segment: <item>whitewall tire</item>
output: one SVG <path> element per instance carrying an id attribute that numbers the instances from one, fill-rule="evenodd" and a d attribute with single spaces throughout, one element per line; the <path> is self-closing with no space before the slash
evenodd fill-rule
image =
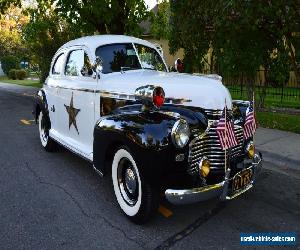
<path id="1" fill-rule="evenodd" d="M 56 143 L 49 137 L 49 129 L 47 128 L 46 121 L 46 117 L 43 113 L 42 110 L 39 114 L 38 122 L 39 128 L 39 134 L 41 143 L 43 147 L 46 151 L 54 151 L 56 147 Z"/>
<path id="2" fill-rule="evenodd" d="M 129 150 L 125 147 L 120 147 L 116 152 L 113 159 L 112 166 L 112 178 L 113 186 L 116 198 L 121 209 L 129 219 L 138 224 L 144 223 L 152 216 L 153 212 L 157 209 L 158 205 L 157 193 L 154 188 L 149 185 L 144 179 L 132 155 Z"/>

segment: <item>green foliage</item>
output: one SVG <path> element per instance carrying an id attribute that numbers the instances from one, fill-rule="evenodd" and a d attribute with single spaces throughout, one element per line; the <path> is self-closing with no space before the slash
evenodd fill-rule
<path id="1" fill-rule="evenodd" d="M 157 39 L 168 39 L 170 34 L 170 26 L 169 22 L 170 18 L 170 5 L 169 1 L 165 0 L 164 0 L 158 5 L 158 9 L 156 14 L 151 12 L 150 17 L 151 25 L 151 29 L 150 31 L 153 36 Z"/>
<path id="2" fill-rule="evenodd" d="M 1 66 L 3 70 L 3 72 L 7 75 L 11 69 L 18 69 L 19 67 L 19 59 L 17 57 L 13 56 L 3 56 L 1 59 Z"/>
<path id="3" fill-rule="evenodd" d="M 300 116 L 298 115 L 293 115 L 276 113 L 266 112 L 257 112 L 257 117 L 259 125 L 266 128 L 277 129 L 281 130 L 288 131 L 300 134 Z"/>
<path id="4" fill-rule="evenodd" d="M 27 20 L 25 16 L 22 13 L 21 9 L 13 7 L 8 8 L 0 17 L 0 58 L 7 55 L 12 55 L 16 56 L 20 58 L 27 56 L 27 52 L 26 47 L 22 38 L 21 32 L 23 27 Z"/>
<path id="5" fill-rule="evenodd" d="M 56 4 L 58 13 L 64 17 L 69 22 L 78 25 L 83 28 L 84 31 L 89 32 L 97 31 L 101 34 L 111 33 L 112 34 L 122 34 L 139 35 L 142 31 L 138 24 L 142 21 L 146 19 L 148 14 L 146 6 L 143 0 L 113 0 L 109 1 L 105 0 L 88 0 L 84 1 L 62 0 L 58 0 Z"/>
<path id="6" fill-rule="evenodd" d="M 175 52 L 180 48 L 184 48 L 185 54 L 190 64 L 195 68 L 201 69 L 204 63 L 208 63 L 205 58 L 210 48 L 213 60 L 212 65 L 209 65 L 212 71 L 229 77 L 233 77 L 244 75 L 248 79 L 253 78 L 257 70 L 262 66 L 270 68 L 270 55 L 275 50 L 281 48 L 285 48 L 281 53 L 290 56 L 288 61 L 286 55 L 279 59 L 285 58 L 287 66 L 291 62 L 296 67 L 298 63 L 295 58 L 292 58 L 291 48 L 294 48 L 296 43 L 295 34 L 300 31 L 300 6 L 299 1 L 290 0 L 264 1 L 257 0 L 249 1 L 234 0 L 230 1 L 214 0 L 216 1 L 206 0 L 197 1 L 189 0 L 184 0 L 178 1 L 174 0 L 170 2 L 171 14 L 170 51 Z M 277 70 L 287 70 L 283 67 L 277 67 Z"/>
<path id="7" fill-rule="evenodd" d="M 40 7 L 26 10 L 31 17 L 31 21 L 27 24 L 23 30 L 23 35 L 32 56 L 31 61 L 32 64 L 38 64 L 40 72 L 40 81 L 43 83 L 47 77 L 49 72 L 50 66 L 52 59 L 58 48 L 68 41 L 73 39 L 81 35 L 76 26 L 67 23 L 64 19 L 57 15 L 56 11 L 51 4 L 46 1 L 39 1 Z"/>
<path id="8" fill-rule="evenodd" d="M 9 77 L 4 76 L 0 76 L 0 82 L 8 83 L 12 84 L 16 84 L 24 86 L 33 86 L 31 87 L 41 88 L 42 86 L 42 84 L 37 80 L 26 79 L 22 80 L 12 80 L 7 78 Z"/>
<path id="9" fill-rule="evenodd" d="M 11 79 L 16 80 L 17 79 L 16 72 L 18 70 L 14 69 L 10 69 L 8 73 L 8 77 Z"/>
<path id="10" fill-rule="evenodd" d="M 62 0 L 55 1 L 53 0 L 37 0 L 29 4 L 25 12 L 30 17 L 30 21 L 22 30 L 22 35 L 29 50 L 31 55 L 30 60 L 31 64 L 39 66 L 41 82 L 44 82 L 48 74 L 52 58 L 59 47 L 68 41 L 84 35 L 94 34 L 96 31 L 101 34 L 111 33 L 112 34 L 121 34 L 140 35 L 142 31 L 138 24 L 148 16 L 148 12 L 145 4 L 143 0 L 90 0 L 84 1 Z M 2 0 L 0 4 L 0 12 L 3 14 L 10 5 L 21 6 L 22 1 L 18 0 Z M 0 44 L 1 42 L 1 32 L 0 34 Z"/>
<path id="11" fill-rule="evenodd" d="M 284 51 L 278 52 L 280 51 L 276 51 L 274 56 L 270 58 L 268 64 L 268 68 L 266 68 L 266 74 L 267 80 L 266 78 L 267 83 L 272 85 L 273 86 L 278 86 L 283 85 L 287 83 L 289 79 L 290 66 L 287 64 L 288 60 L 288 56 Z"/>
<path id="12" fill-rule="evenodd" d="M 26 78 L 27 74 L 27 72 L 25 70 L 21 69 L 20 70 L 16 70 L 15 74 L 16 78 L 16 79 L 20 80 L 24 80 Z"/>

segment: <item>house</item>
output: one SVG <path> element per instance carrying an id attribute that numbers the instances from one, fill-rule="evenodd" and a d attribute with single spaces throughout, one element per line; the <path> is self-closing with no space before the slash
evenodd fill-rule
<path id="1" fill-rule="evenodd" d="M 151 29 L 151 22 L 148 20 L 140 23 L 140 26 L 144 31 L 141 37 L 141 38 L 150 42 L 157 45 L 162 48 L 163 52 L 163 56 L 168 66 L 168 67 L 173 66 L 174 68 L 175 60 L 179 58 L 182 59 L 184 58 L 184 51 L 182 48 L 173 55 L 170 54 L 169 49 L 168 40 L 164 39 L 155 39 L 153 35 L 152 35 L 150 31 Z M 158 11 L 158 4 L 156 4 L 150 11 L 156 14 Z"/>

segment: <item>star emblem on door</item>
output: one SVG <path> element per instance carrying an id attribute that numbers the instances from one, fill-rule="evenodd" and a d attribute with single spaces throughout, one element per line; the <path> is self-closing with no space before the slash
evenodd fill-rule
<path id="1" fill-rule="evenodd" d="M 80 111 L 80 109 L 78 109 L 74 108 L 73 101 L 73 93 L 72 91 L 72 95 L 71 99 L 70 104 L 68 107 L 65 103 L 64 105 L 69 116 L 69 131 L 72 124 L 73 124 L 79 136 L 79 133 L 76 121 L 76 117 L 77 115 Z"/>

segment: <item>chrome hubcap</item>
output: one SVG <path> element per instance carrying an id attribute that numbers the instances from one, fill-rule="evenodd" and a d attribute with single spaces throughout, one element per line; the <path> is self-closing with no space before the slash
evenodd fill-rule
<path id="1" fill-rule="evenodd" d="M 126 187 L 130 194 L 134 194 L 136 190 L 136 179 L 135 174 L 131 168 L 127 168 L 126 170 L 125 177 L 125 181 Z"/>
<path id="2" fill-rule="evenodd" d="M 132 164 L 129 159 L 125 158 L 122 158 L 119 163 L 118 168 L 117 175 L 118 173 L 118 184 L 120 192 L 124 200 L 128 205 L 133 206 L 136 204 L 138 197 L 139 192 L 138 187 L 138 178 L 136 174 L 135 170 Z"/>

